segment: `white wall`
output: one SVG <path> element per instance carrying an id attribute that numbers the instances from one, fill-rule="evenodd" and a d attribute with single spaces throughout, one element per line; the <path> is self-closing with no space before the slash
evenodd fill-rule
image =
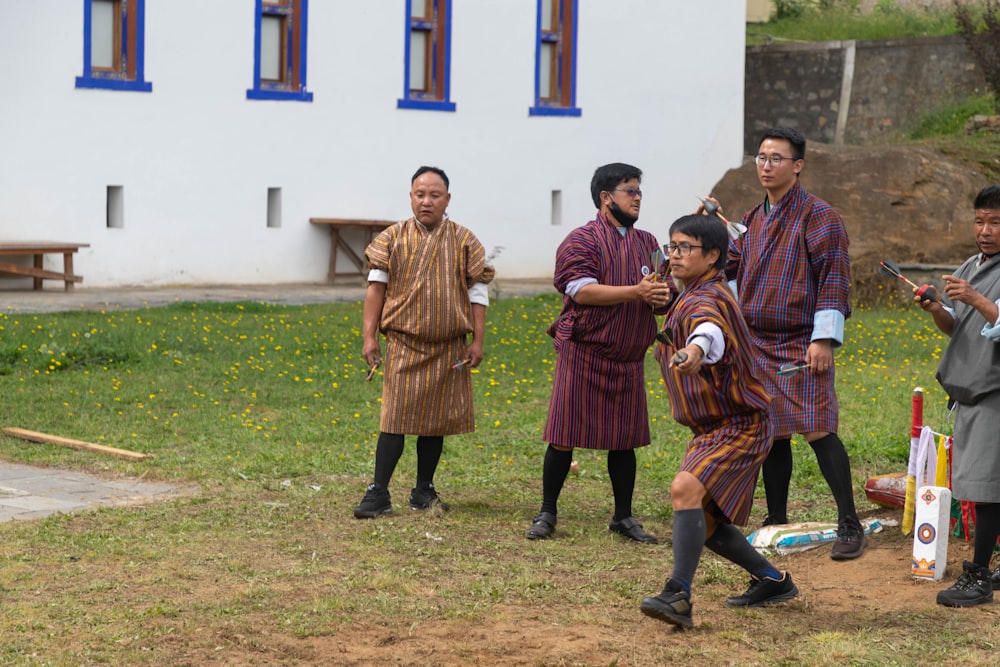
<path id="1" fill-rule="evenodd" d="M 404 0 L 311 0 L 309 7 L 308 89 L 314 93 L 313 103 L 246 100 L 253 73 L 253 3 L 249 0 L 216 0 L 200 4 L 195 17 L 186 3 L 146 0 L 145 62 L 152 93 L 76 89 L 73 82 L 82 72 L 82 0 L 6 0 L 0 30 L 0 240 L 54 240 L 90 242 L 75 260 L 84 287 L 143 284 L 322 282 L 326 277 L 329 242 L 327 230 L 308 224 L 309 217 L 401 219 L 409 216 L 408 181 L 417 166 L 430 163 L 446 169 L 452 181 L 451 218 L 475 230 L 487 248 L 505 247 L 495 262 L 501 278 L 551 276 L 555 248 L 569 230 L 594 217 L 588 182 L 598 164 L 625 161 L 644 169 L 642 226 L 665 241 L 668 223 L 691 210 L 723 173 L 741 160 L 745 5 L 727 0 L 652 0 L 580 1 L 577 80 L 579 118 L 527 116 L 533 93 L 535 0 L 454 0 L 451 95 L 456 113 L 396 109 L 403 88 Z M 106 228 L 106 186 L 125 186 L 125 228 Z M 282 228 L 266 228 L 267 187 L 282 187 Z M 563 225 L 551 225 L 551 190 L 563 191 Z"/>

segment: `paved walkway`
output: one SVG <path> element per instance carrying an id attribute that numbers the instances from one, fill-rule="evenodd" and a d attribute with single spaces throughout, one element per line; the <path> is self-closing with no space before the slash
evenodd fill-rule
<path id="1" fill-rule="evenodd" d="M 363 301 L 366 287 L 357 280 L 340 285 L 305 283 L 237 286 L 231 285 L 218 285 L 92 288 L 80 286 L 68 292 L 54 286 L 38 291 L 27 289 L 0 289 L 0 313 L 57 312 L 83 310 L 123 310 L 165 306 L 177 303 L 194 302 L 223 302 L 246 301 L 292 305 Z M 493 290 L 501 297 L 516 296 L 532 296 L 544 293 L 555 293 L 551 279 L 498 280 Z"/>
<path id="2" fill-rule="evenodd" d="M 366 288 L 356 282 L 348 285 L 298 284 L 259 286 L 192 286 L 93 288 L 79 286 L 71 292 L 51 288 L 39 291 L 0 289 L 0 313 L 7 314 L 85 310 L 124 310 L 166 306 L 175 303 L 248 301 L 292 305 L 320 303 L 363 301 Z M 41 518 L 55 513 L 91 509 L 101 506 L 134 504 L 170 498 L 197 491 L 195 489 L 145 482 L 140 479 L 108 479 L 86 473 L 54 468 L 42 468 L 0 461 L 0 522 Z M 496 285 L 500 296 L 530 296 L 554 292 L 550 279 L 540 280 L 504 281 Z"/>
<path id="3" fill-rule="evenodd" d="M 192 488 L 183 489 L 167 484 L 149 483 L 134 479 L 107 479 L 86 473 L 54 468 L 43 468 L 8 462 L 0 460 L 0 522 L 41 518 L 56 513 L 88 509 L 106 505 L 126 505 L 170 498 L 194 492 Z"/>

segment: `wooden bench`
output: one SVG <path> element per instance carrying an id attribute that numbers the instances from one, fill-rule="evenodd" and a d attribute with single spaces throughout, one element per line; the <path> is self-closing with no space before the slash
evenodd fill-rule
<path id="1" fill-rule="evenodd" d="M 73 273 L 73 256 L 80 248 L 89 247 L 89 243 L 50 242 L 46 241 L 18 241 L 14 242 L 0 242 L 0 257 L 32 255 L 34 264 L 30 266 L 0 260 L 0 277 L 33 277 L 33 290 L 42 290 L 43 279 L 64 281 L 66 291 L 72 290 L 75 283 L 82 282 L 83 278 Z M 45 254 L 63 254 L 63 272 L 43 269 L 43 259 Z"/>
<path id="2" fill-rule="evenodd" d="M 356 277 L 366 278 L 366 263 L 363 257 L 364 248 L 382 231 L 398 221 L 324 218 L 312 217 L 309 223 L 327 226 L 330 232 L 331 240 L 327 282 L 332 285 L 338 277 Z M 360 253 L 353 248 L 341 232 L 351 229 L 357 229 L 361 231 L 364 242 Z M 352 270 L 344 271 L 337 271 L 338 250 L 342 251 L 353 265 Z"/>

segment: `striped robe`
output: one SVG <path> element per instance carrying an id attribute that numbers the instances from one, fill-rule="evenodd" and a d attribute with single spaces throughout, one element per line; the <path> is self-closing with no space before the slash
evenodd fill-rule
<path id="1" fill-rule="evenodd" d="M 673 418 L 691 429 L 694 435 L 688 446 L 680 469 L 694 475 L 707 489 L 710 500 L 708 510 L 719 520 L 745 526 L 750 514 L 759 470 L 771 447 L 771 429 L 767 414 L 770 398 L 756 373 L 750 334 L 734 297 L 721 270 L 711 269 L 686 287 L 667 311 L 666 324 L 680 347 L 701 323 L 712 323 L 722 331 L 725 342 L 724 356 L 715 364 L 703 365 L 698 375 L 686 377 L 668 366 L 675 350 L 658 341 L 655 352 L 667 390 Z"/>
<path id="2" fill-rule="evenodd" d="M 749 228 L 742 238 L 730 243 L 726 274 L 736 281 L 741 309 L 750 330 L 759 367 L 758 372 L 772 398 L 771 415 L 775 437 L 810 432 L 837 432 L 839 420 L 834 367 L 822 375 L 805 372 L 779 377 L 774 373 L 781 364 L 802 361 L 811 340 L 815 313 L 821 310 L 836 310 L 849 317 L 850 262 L 846 229 L 840 216 L 829 204 L 811 195 L 797 182 L 765 215 L 763 202 L 745 215 L 742 222 Z"/>
<path id="3" fill-rule="evenodd" d="M 651 253 L 660 247 L 650 232 L 631 228 L 624 235 L 600 212 L 597 219 L 571 232 L 557 249 L 554 285 L 563 295 L 563 310 L 548 332 L 553 338 L 557 355 L 552 393 L 543 437 L 547 442 L 561 446 L 603 450 L 626 450 L 648 445 L 650 438 L 644 379 L 644 356 L 656 333 L 656 322 L 651 307 L 640 300 L 609 306 L 589 306 L 576 303 L 565 291 L 569 282 L 583 278 L 593 278 L 603 285 L 620 286 L 637 284 L 649 268 Z"/>
<path id="4" fill-rule="evenodd" d="M 386 229 L 366 248 L 365 255 L 371 268 L 386 271 L 389 276 L 379 329 L 386 336 L 386 346 L 380 430 L 389 433 L 441 436 L 474 431 L 471 378 L 468 369 L 452 369 L 453 363 L 464 356 L 468 335 L 473 329 L 472 307 L 467 289 L 475 283 L 488 283 L 494 278 L 494 269 L 486 264 L 484 248 L 472 232 L 446 218 L 430 232 L 411 217 Z"/>

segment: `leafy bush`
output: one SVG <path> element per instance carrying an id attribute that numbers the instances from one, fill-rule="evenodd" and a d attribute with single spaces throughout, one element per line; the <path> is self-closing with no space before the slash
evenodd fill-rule
<path id="1" fill-rule="evenodd" d="M 950 35 L 957 34 L 954 16 L 950 11 L 921 11 L 900 9 L 894 1 L 877 2 L 870 14 L 861 13 L 858 0 L 776 0 L 774 18 L 767 23 L 748 27 L 747 45 L 784 41 L 816 41 L 894 39 L 913 37 Z"/>
<path id="2" fill-rule="evenodd" d="M 983 72 L 994 99 L 994 110 L 1000 113 L 1000 3 L 996 0 L 986 0 L 980 5 L 971 5 L 960 0 L 955 0 L 955 19 L 962 37 L 977 63 Z"/>
<path id="3" fill-rule="evenodd" d="M 968 119 L 976 115 L 992 113 L 994 102 L 992 95 L 982 95 L 967 99 L 951 101 L 930 113 L 920 117 L 913 129 L 906 133 L 909 139 L 922 139 L 931 137 L 951 135 L 963 133 Z"/>

